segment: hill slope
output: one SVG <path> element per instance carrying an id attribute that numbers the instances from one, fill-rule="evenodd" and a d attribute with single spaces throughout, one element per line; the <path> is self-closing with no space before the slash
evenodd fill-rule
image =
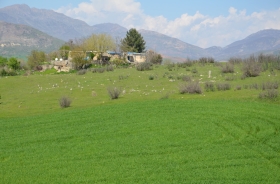
<path id="1" fill-rule="evenodd" d="M 223 48 L 221 52 L 218 54 L 220 58 L 226 58 L 230 56 L 233 56 L 244 57 L 254 53 L 261 52 L 267 52 L 280 50 L 280 30 L 268 29 L 267 30 L 263 30 L 256 33 L 250 35 L 244 39 L 235 42 Z"/>
<path id="2" fill-rule="evenodd" d="M 261 52 L 266 53 L 279 53 L 280 47 L 280 30 L 268 29 L 270 30 L 263 30 L 248 36 L 244 39 L 235 42 L 225 47 L 216 47 L 216 46 L 205 49 L 189 44 L 180 40 L 157 32 L 145 30 L 139 30 L 146 41 L 147 49 L 151 49 L 155 50 L 166 57 L 180 58 L 184 59 L 188 57 L 194 59 L 201 57 L 205 57 L 209 56 L 213 57 L 217 60 L 225 60 L 231 57 L 246 57 L 252 54 Z M 67 41 L 71 39 L 81 38 L 89 36 L 92 34 L 105 33 L 110 35 L 114 38 L 122 39 L 125 36 L 127 29 L 117 24 L 107 23 L 90 26 L 86 23 L 82 21 L 68 17 L 66 15 L 50 10 L 31 8 L 26 5 L 13 5 L 0 9 L 0 20 L 11 23 L 28 25 L 57 38 Z"/>
<path id="3" fill-rule="evenodd" d="M 41 50 L 46 52 L 50 52 L 58 49 L 64 42 L 64 41 L 58 39 L 50 36 L 40 31 L 25 25 L 21 25 L 8 23 L 0 21 L 0 55 L 7 57 L 12 57 L 12 56 L 21 58 L 25 58 L 29 53 L 30 51 L 35 49 L 37 50 Z"/>

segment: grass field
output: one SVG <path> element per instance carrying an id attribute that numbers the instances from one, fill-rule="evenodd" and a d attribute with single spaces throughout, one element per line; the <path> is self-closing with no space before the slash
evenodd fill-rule
<path id="1" fill-rule="evenodd" d="M 219 67 L 213 65 L 201 66 L 197 65 L 192 67 L 190 71 L 176 67 L 170 71 L 164 66 L 156 67 L 152 70 L 141 72 L 134 68 L 118 69 L 112 72 L 98 73 L 89 73 L 85 75 L 67 74 L 39 74 L 28 76 L 21 76 L 0 78 L 0 91 L 1 95 L 0 114 L 0 183 L 280 183 L 280 108 L 279 97 L 273 100 L 259 99 L 258 95 L 262 92 L 261 83 L 279 81 L 279 71 L 275 71 L 273 75 L 269 72 L 264 72 L 258 77 L 241 80 L 241 70 L 237 68 L 235 74 L 221 74 Z M 233 77 L 229 82 L 232 89 L 225 91 L 204 92 L 201 94 L 179 94 L 178 86 L 183 82 L 179 77 L 184 75 L 190 75 L 195 80 L 199 81 L 202 88 L 205 82 L 211 81 L 215 83 L 224 82 L 227 77 Z M 119 99 L 111 100 L 106 92 L 109 86 L 121 87 L 123 92 Z M 63 96 L 69 96 L 73 101 L 70 108 L 62 109 L 57 101 Z M 211 78 L 208 78 L 208 70 L 212 71 Z M 236 90 L 236 86 L 242 86 L 242 90 Z M 197 73 L 190 72 L 195 66 Z M 258 90 L 252 87 L 258 84 Z M 150 80 L 151 75 L 154 79 Z"/>

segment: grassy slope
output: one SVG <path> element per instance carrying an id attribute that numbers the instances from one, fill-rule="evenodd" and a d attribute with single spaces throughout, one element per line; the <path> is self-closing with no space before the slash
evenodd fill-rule
<path id="1" fill-rule="evenodd" d="M 128 183 L 177 183 L 190 182 L 207 183 L 211 182 L 234 183 L 278 183 L 280 179 L 279 130 L 280 126 L 279 105 L 271 105 L 254 102 L 244 103 L 235 101 L 213 100 L 173 100 L 169 99 L 143 102 L 133 102 L 125 104 L 117 104 L 55 113 L 51 115 L 45 115 L 22 118 L 11 118 L 1 121 L 1 163 L 1 176 L 3 183 L 77 183 L 81 182 Z"/>
<path id="2" fill-rule="evenodd" d="M 158 183 L 280 183 L 280 150 L 279 141 L 280 119 L 279 101 L 271 102 L 256 99 L 261 90 L 243 89 L 239 91 L 207 92 L 201 95 L 178 95 L 178 81 L 172 82 L 163 74 L 176 76 L 181 73 L 188 73 L 183 69 L 170 72 L 163 68 L 158 68 L 147 72 L 138 72 L 133 69 L 124 69 L 102 74 L 95 74 L 89 73 L 85 76 L 69 75 L 43 75 L 0 78 L 2 99 L 0 118 L 0 177 L 2 183 Z M 119 99 L 113 101 L 108 98 L 106 87 L 111 85 L 120 86 L 127 92 Z M 269 80 L 279 80 L 277 76 L 271 79 L 266 72 L 259 77 L 242 81 L 237 78 L 231 85 L 240 85 L 256 83 Z M 73 100 L 72 107 L 67 109 L 59 109 L 58 100 L 63 95 L 69 95 Z M 197 67 L 200 74 L 196 77 L 207 81 L 209 67 Z M 220 76 L 219 68 L 211 67 L 212 75 L 216 81 L 223 81 L 224 76 Z M 169 99 L 158 100 L 167 93 L 171 93 Z M 149 75 L 157 75 L 156 80 L 148 80 Z M 125 76 L 130 75 L 127 79 L 119 80 L 120 75 Z M 92 89 L 97 93 L 97 97 L 92 97 Z"/>

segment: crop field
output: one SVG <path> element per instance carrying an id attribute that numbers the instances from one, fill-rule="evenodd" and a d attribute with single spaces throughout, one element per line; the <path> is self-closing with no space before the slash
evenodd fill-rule
<path id="1" fill-rule="evenodd" d="M 268 99 L 258 97 L 265 92 L 265 84 L 275 84 L 280 82 L 280 71 L 263 71 L 260 76 L 247 78 L 242 80 L 241 66 L 237 65 L 234 73 L 221 73 L 221 66 L 210 64 L 203 66 L 197 64 L 189 68 L 157 66 L 148 71 L 137 71 L 134 67 L 117 69 L 111 72 L 97 73 L 88 72 L 84 75 L 70 74 L 53 74 L 49 71 L 28 76 L 0 77 L 0 183 L 280 183 L 280 104 L 279 97 Z M 196 94 L 180 94 L 180 86 L 197 80 L 203 92 Z M 208 91 L 204 86 L 208 81 L 216 85 L 227 83 L 231 89 Z M 117 87 L 122 92 L 119 98 L 112 100 L 107 91 L 107 87 Z M 60 108 L 59 99 L 63 96 L 68 96 L 72 101 L 70 108 Z M 187 82 L 183 81 L 185 76 L 190 76 L 191 80 Z M 279 91 L 278 87 L 274 90 Z"/>

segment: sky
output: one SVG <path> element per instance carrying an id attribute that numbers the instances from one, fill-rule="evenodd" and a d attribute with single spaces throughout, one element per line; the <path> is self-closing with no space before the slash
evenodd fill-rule
<path id="1" fill-rule="evenodd" d="M 26 4 L 32 8 L 45 9 L 49 9 L 66 15 L 73 18 L 82 20 L 91 25 L 103 23 L 116 23 L 128 29 L 132 28 L 149 30 L 158 32 L 181 40 L 188 43 L 204 48 L 215 46 L 223 47 L 235 41 L 243 39 L 251 34 L 264 29 L 280 29 L 280 0 L 187 0 L 59 0 L 55 1 L 51 0 L 0 0 L 0 8 L 16 4 Z"/>

